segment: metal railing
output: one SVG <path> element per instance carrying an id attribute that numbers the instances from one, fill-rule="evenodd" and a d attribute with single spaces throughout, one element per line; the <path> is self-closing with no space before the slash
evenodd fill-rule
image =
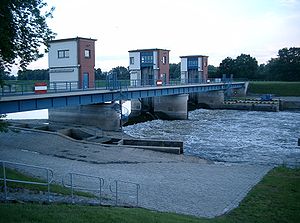
<path id="1" fill-rule="evenodd" d="M 93 83 L 92 87 L 86 88 L 81 87 L 79 81 L 72 81 L 46 82 L 46 91 L 43 93 L 58 93 L 76 91 L 106 90 L 121 90 L 125 92 L 130 88 L 146 87 L 175 86 L 185 85 L 200 84 L 205 84 L 226 83 L 233 82 L 229 79 L 214 78 L 212 79 L 203 80 L 197 79 L 174 79 L 162 81 L 163 80 L 147 79 L 141 79 L 119 80 L 97 80 Z M 16 81 L 12 82 L 8 82 L 1 87 L 0 88 L 0 96 L 10 96 L 17 95 L 32 94 L 37 93 L 35 90 L 35 83 L 31 81 L 29 82 L 21 82 Z"/>
<path id="2" fill-rule="evenodd" d="M 139 196 L 140 184 L 124 181 L 119 180 L 115 180 L 114 182 L 109 185 L 110 191 L 114 194 L 115 200 L 115 205 L 117 206 L 121 195 L 129 195 L 127 196 L 131 197 L 135 198 L 135 206 L 138 206 L 139 202 Z"/>
<path id="3" fill-rule="evenodd" d="M 5 200 L 7 200 L 8 196 L 8 188 L 7 183 L 10 182 L 35 185 L 47 186 L 48 200 L 50 203 L 50 184 L 52 183 L 53 179 L 53 170 L 49 168 L 31 165 L 24 164 L 20 163 L 4 161 L 0 161 L 1 164 L 2 162 L 3 174 L 3 178 L 0 178 L 0 180 L 4 182 L 4 186 Z M 15 167 L 18 166 L 42 170 L 46 171 L 45 176 L 46 181 L 45 183 L 36 181 L 23 180 L 13 179 L 7 177 L 7 167 L 8 165 L 15 166 Z"/>
<path id="4" fill-rule="evenodd" d="M 100 177 L 91 175 L 76 173 L 72 172 L 67 174 L 63 177 L 62 182 L 63 186 L 71 189 L 71 191 L 72 203 L 76 203 L 74 201 L 74 190 L 80 190 L 91 191 L 99 193 L 99 203 L 101 206 L 102 196 L 102 191 L 104 184 L 104 179 Z M 76 182 L 75 177 L 80 178 L 81 180 L 85 179 L 85 180 L 89 179 L 93 179 L 97 181 L 99 183 L 97 188 L 87 187 L 79 185 L 77 180 L 77 185 Z M 65 176 L 69 176 L 69 184 L 68 184 L 63 180 L 67 177 Z"/>

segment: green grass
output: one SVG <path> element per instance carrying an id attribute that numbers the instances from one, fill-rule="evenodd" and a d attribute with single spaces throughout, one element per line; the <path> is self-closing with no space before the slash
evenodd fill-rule
<path id="1" fill-rule="evenodd" d="M 273 94 L 277 96 L 300 96 L 300 82 L 270 82 L 257 81 L 253 82 L 250 82 L 248 91 L 249 93 L 260 94 Z"/>
<path id="2" fill-rule="evenodd" d="M 19 172 L 12 169 L 6 168 L 6 178 L 9 179 L 19 180 L 24 181 L 28 181 L 44 183 L 47 182 L 40 179 L 25 175 L 25 174 Z M 8 182 L 7 181 L 7 186 L 10 188 L 23 188 L 34 191 L 48 191 L 48 190 L 47 186 L 41 185 L 35 185 L 22 183 Z M 50 187 L 50 192 L 52 192 L 64 195 L 68 195 L 72 194 L 70 189 L 57 184 L 51 184 Z M 93 194 L 80 191 L 76 191 L 73 193 L 80 196 L 91 197 L 95 197 Z M 3 169 L 4 168 L 0 167 L 0 178 L 3 178 Z M 0 186 L 4 185 L 4 181 L 0 181 Z"/>
<path id="3" fill-rule="evenodd" d="M 207 222 L 211 223 L 258 222 L 268 223 L 275 222 L 300 222 L 300 169 L 290 169 L 282 167 L 278 167 L 269 172 L 249 193 L 245 199 L 241 202 L 240 206 L 226 215 L 211 219 L 199 218 L 188 216 L 169 213 L 163 213 L 135 208 L 130 209 L 126 208 L 116 208 L 108 207 L 88 206 L 57 204 L 44 205 L 40 204 L 22 204 L 0 203 L 0 222 L 4 222 L 8 223 L 13 222 L 68 222 L 131 222 L 155 222 L 159 223 L 178 222 L 202 223 Z"/>

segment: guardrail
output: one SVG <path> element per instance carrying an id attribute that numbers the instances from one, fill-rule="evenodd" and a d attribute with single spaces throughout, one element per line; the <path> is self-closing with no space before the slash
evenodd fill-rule
<path id="1" fill-rule="evenodd" d="M 7 183 L 11 182 L 23 184 L 29 184 L 36 185 L 47 186 L 48 202 L 51 202 L 50 191 L 50 186 L 53 181 L 53 170 L 49 168 L 38 166 L 0 160 L 0 163 L 3 169 L 3 178 L 0 178 L 0 181 L 4 181 L 4 186 L 5 200 L 9 199 L 8 198 L 8 187 Z M 91 191 L 99 193 L 99 205 L 102 205 L 103 192 L 105 181 L 102 177 L 79 173 L 71 172 L 63 176 L 62 181 L 63 186 L 71 189 L 72 203 L 75 203 L 74 194 L 75 190 L 87 191 Z M 115 205 L 117 206 L 122 195 L 129 195 L 129 198 L 134 198 L 137 207 L 139 203 L 139 195 L 140 185 L 136 183 L 126 181 L 116 180 L 108 186 L 109 190 L 112 194 L 112 197 L 115 197 Z M 46 180 L 46 182 L 23 180 L 14 178 L 14 179 L 7 177 L 7 168 L 12 166 L 17 170 L 21 167 L 26 168 L 30 168 L 38 170 L 46 171 L 44 177 Z M 89 182 L 91 179 L 93 182 Z M 88 186 L 84 186 L 88 183 Z M 82 185 L 83 182 L 85 185 Z M 67 176 L 69 177 L 67 180 Z"/>
<path id="2" fill-rule="evenodd" d="M 100 177 L 91 175 L 82 174 L 78 173 L 75 173 L 71 172 L 73 173 L 69 173 L 62 179 L 62 183 L 64 187 L 71 188 L 71 191 L 72 203 L 74 203 L 74 189 L 78 190 L 82 190 L 98 192 L 99 194 L 99 203 L 101 206 L 102 195 L 102 191 L 104 184 L 104 179 Z M 81 180 L 86 179 L 94 179 L 98 181 L 99 182 L 99 186 L 97 189 L 95 188 L 81 186 L 75 183 L 75 177 L 79 177 Z M 66 176 L 70 176 L 70 184 L 66 184 L 64 180 Z"/>
<path id="3" fill-rule="evenodd" d="M 79 81 L 70 81 L 72 82 L 65 81 L 55 82 L 51 82 L 43 81 L 45 89 L 44 93 L 58 93 L 76 91 L 102 90 L 119 90 L 126 91 L 130 88 L 144 87 L 177 86 L 183 85 L 202 84 L 227 83 L 233 82 L 231 79 L 225 79 L 215 78 L 213 79 L 202 80 L 196 79 L 183 79 L 185 80 L 177 79 L 173 79 L 165 81 L 161 80 L 149 79 L 114 80 L 96 80 L 93 85 L 89 88 L 85 88 L 81 87 Z M 23 82 L 14 81 L 12 82 L 8 82 L 1 87 L 0 88 L 0 92 L 1 96 L 9 96 L 29 94 L 34 94 L 39 92 L 36 89 L 36 85 L 40 83 L 38 82 L 35 83 L 31 81 L 29 83 Z"/>
<path id="4" fill-rule="evenodd" d="M 113 184 L 112 182 L 109 186 L 110 190 L 114 195 L 115 199 L 115 205 L 117 206 L 119 201 L 119 197 L 122 195 L 129 195 L 129 197 L 131 197 L 135 198 L 135 201 L 136 205 L 134 206 L 138 206 L 139 202 L 139 195 L 140 185 L 136 183 L 128 182 L 127 181 L 115 180 Z"/>
<path id="5" fill-rule="evenodd" d="M 52 183 L 53 179 L 53 170 L 49 168 L 31 165 L 30 165 L 19 163 L 4 161 L 0 161 L 1 164 L 2 162 L 3 174 L 3 178 L 0 178 L 0 180 L 4 182 L 4 188 L 5 198 L 7 201 L 8 197 L 8 188 L 7 183 L 10 182 L 26 184 L 38 185 L 47 186 L 48 200 L 50 203 L 50 184 Z M 42 170 L 46 171 L 45 176 L 46 182 L 44 183 L 36 181 L 28 181 L 24 180 L 12 179 L 8 178 L 7 175 L 6 168 L 9 166 L 7 165 L 16 166 L 14 167 L 18 166 Z"/>

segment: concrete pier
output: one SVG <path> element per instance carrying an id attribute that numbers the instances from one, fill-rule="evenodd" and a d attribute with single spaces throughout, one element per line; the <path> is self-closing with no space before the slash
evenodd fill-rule
<path id="1" fill-rule="evenodd" d="M 190 94 L 190 100 L 197 104 L 199 107 L 206 108 L 210 108 L 215 109 L 219 108 L 223 105 L 224 101 L 224 92 L 222 91 L 210 91 L 212 92 L 200 93 L 196 93 Z"/>
<path id="2" fill-rule="evenodd" d="M 49 109 L 49 121 L 68 123 L 75 124 L 81 125 L 79 124 L 86 125 L 95 126 L 107 131 L 116 131 L 120 130 L 120 116 L 116 108 L 117 108 L 118 104 L 114 103 L 102 103 L 104 104 L 99 104 L 85 105 L 73 107 L 68 107 L 56 109 Z"/>
<path id="3" fill-rule="evenodd" d="M 162 119 L 173 120 L 183 120 L 188 119 L 188 106 L 187 108 L 188 103 L 188 99 L 189 95 L 187 94 L 181 94 L 179 95 L 166 96 L 156 97 L 154 99 L 154 114 L 158 116 L 158 117 Z"/>

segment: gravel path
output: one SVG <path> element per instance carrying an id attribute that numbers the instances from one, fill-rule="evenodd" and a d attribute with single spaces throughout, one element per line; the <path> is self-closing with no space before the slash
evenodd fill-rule
<path id="1" fill-rule="evenodd" d="M 106 182 L 117 180 L 129 181 L 141 184 L 139 206 L 154 210 L 172 212 L 205 217 L 212 217 L 220 215 L 236 207 L 248 192 L 272 167 L 268 166 L 233 164 L 213 164 L 197 158 L 180 155 L 175 155 L 130 148 L 108 147 L 71 141 L 57 135 L 27 131 L 16 133 L 10 131 L 9 133 L 0 133 L 0 159 L 48 167 L 54 169 L 55 182 L 61 182 L 62 177 L 69 172 L 75 172 L 99 176 L 104 178 Z M 131 197 L 124 197 L 125 202 L 130 202 Z M 108 184 L 107 182 L 104 189 L 108 194 Z M 39 174 L 30 171 L 34 176 Z"/>

